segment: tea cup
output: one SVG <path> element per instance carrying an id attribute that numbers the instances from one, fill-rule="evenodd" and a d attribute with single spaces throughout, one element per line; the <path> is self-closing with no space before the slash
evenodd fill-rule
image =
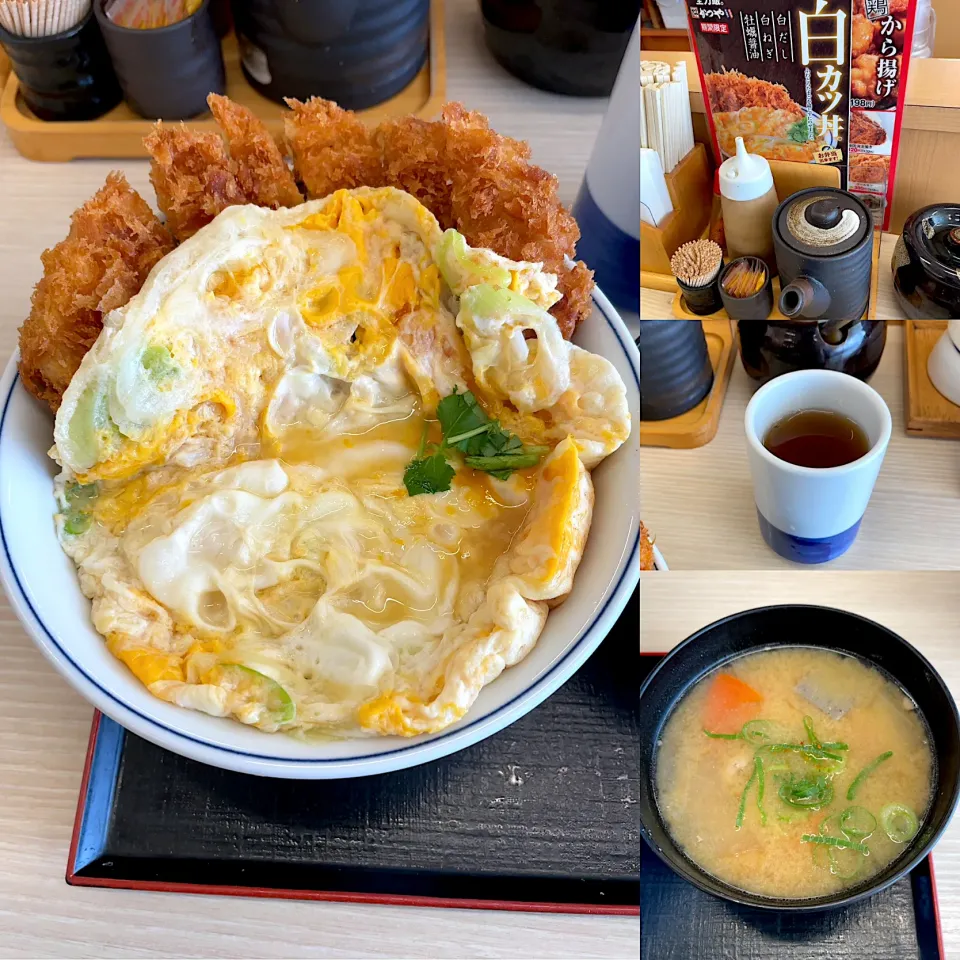
<path id="1" fill-rule="evenodd" d="M 828 370 L 801 370 L 775 378 L 759 389 L 748 404 L 745 416 L 745 435 L 760 529 L 766 543 L 779 555 L 797 563 L 816 564 L 827 562 L 845 554 L 855 542 L 892 436 L 892 419 L 889 408 L 876 390 L 853 376 Z M 824 468 L 800 466 L 778 458 L 763 445 L 770 430 L 784 418 L 806 410 L 832 411 L 854 420 L 865 433 L 870 447 L 864 456 L 846 465 Z"/>

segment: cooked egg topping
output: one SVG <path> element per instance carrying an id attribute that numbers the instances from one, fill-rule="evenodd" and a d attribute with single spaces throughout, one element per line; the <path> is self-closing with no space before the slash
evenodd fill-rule
<path id="1" fill-rule="evenodd" d="M 405 192 L 361 188 L 287 210 L 231 207 L 156 265 L 138 296 L 112 313 L 65 395 L 56 422 L 58 531 L 109 648 L 156 696 L 182 706 L 274 731 L 407 736 L 440 730 L 464 715 L 484 685 L 531 650 L 553 605 L 569 593 L 590 525 L 593 494 L 589 470 L 631 433 L 624 386 L 612 364 L 563 340 L 547 308 L 557 301 L 556 280 L 538 264 L 516 263 L 469 246 Z M 512 469 L 483 472 L 450 447 L 452 480 L 442 490 L 411 495 L 404 471 L 427 445 L 444 449 L 437 409 L 442 398 L 472 390 L 486 413 L 541 453 L 516 459 Z"/>

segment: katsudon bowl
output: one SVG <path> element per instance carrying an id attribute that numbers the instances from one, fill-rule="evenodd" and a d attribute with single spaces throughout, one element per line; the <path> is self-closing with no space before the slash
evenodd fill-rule
<path id="1" fill-rule="evenodd" d="M 55 463 L 48 456 L 53 436 L 53 417 L 22 387 L 13 356 L 0 384 L 0 579 L 27 632 L 71 685 L 98 709 L 138 735 L 166 749 L 208 764 L 249 774 L 300 779 L 341 778 L 383 773 L 420 764 L 459 751 L 493 734 L 533 709 L 567 680 L 600 644 L 630 599 L 639 577 L 639 506 L 635 491 L 639 467 L 639 354 L 624 324 L 600 290 L 594 291 L 592 314 L 581 324 L 574 338 L 579 346 L 610 359 L 626 385 L 633 432 L 623 446 L 594 470 L 595 510 L 587 543 L 570 595 L 550 613 L 539 640 L 527 656 L 486 686 L 463 718 L 439 733 L 408 738 L 391 736 L 307 741 L 281 733 L 265 733 L 235 721 L 194 712 L 155 698 L 109 651 L 91 623 L 90 603 L 80 590 L 76 569 L 59 544 L 53 523 Z"/>
<path id="2" fill-rule="evenodd" d="M 705 892 L 739 905 L 775 911 L 812 911 L 843 906 L 869 897 L 896 882 L 931 852 L 953 815 L 960 792 L 960 726 L 956 705 L 943 680 L 925 658 L 900 636 L 872 621 L 841 610 L 814 606 L 786 605 L 747 610 L 709 625 L 679 644 L 657 664 L 640 688 L 640 832 L 649 846 L 675 873 Z M 915 835 L 899 844 L 896 855 L 875 873 L 872 866 L 844 881 L 842 887 L 816 896 L 786 897 L 751 892 L 720 878 L 716 863 L 712 873 L 693 858 L 701 854 L 680 842 L 668 825 L 665 810 L 670 809 L 678 828 L 677 810 L 657 767 L 662 763 L 669 772 L 669 761 L 662 755 L 668 724 L 680 706 L 699 702 L 686 699 L 700 681 L 719 670 L 743 672 L 743 658 L 760 652 L 809 651 L 843 655 L 877 671 L 884 681 L 891 681 L 907 696 L 902 705 L 921 714 L 932 762 L 929 802 Z M 744 827 L 760 822 L 759 803 L 765 805 L 764 829 L 777 829 L 778 813 L 797 814 L 784 806 L 768 765 L 764 795 L 746 787 L 740 809 Z M 868 803 L 854 783 L 867 780 L 853 777 L 861 765 L 859 761 L 835 779 L 835 800 L 845 807 L 852 789 L 858 803 Z M 816 829 L 826 815 L 818 806 L 802 812 L 811 835 L 827 837 L 839 831 Z M 810 703 L 810 727 L 831 730 L 829 719 Z M 749 745 L 710 740 L 721 752 L 732 746 L 749 752 L 756 740 Z M 808 841 L 811 869 L 815 869 L 814 850 L 825 854 L 832 848 Z M 705 711 L 693 732 L 703 743 L 708 719 Z M 772 855 L 767 847 L 760 856 L 785 860 L 782 843 Z M 810 733 L 801 727 L 797 741 L 810 742 Z M 756 733 L 762 721 L 743 725 Z M 846 749 L 856 747 L 852 738 L 850 744 L 826 744 Z M 741 779 L 745 782 L 752 765 L 746 766 Z M 871 775 L 880 777 L 882 765 Z"/>

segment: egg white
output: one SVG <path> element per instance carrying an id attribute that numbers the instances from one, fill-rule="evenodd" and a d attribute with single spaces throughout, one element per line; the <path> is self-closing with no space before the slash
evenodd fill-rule
<path id="1" fill-rule="evenodd" d="M 69 386 L 56 419 L 53 455 L 64 468 L 56 483 L 58 532 L 92 603 L 93 622 L 112 650 L 158 698 L 272 730 L 348 735 L 413 735 L 442 729 L 464 715 L 483 686 L 532 649 L 551 607 L 569 593 L 590 525 L 594 495 L 588 470 L 618 447 L 631 432 L 624 385 L 610 363 L 563 340 L 547 308 L 557 300 L 556 279 L 537 264 L 514 263 L 442 232 L 430 212 L 400 190 L 360 188 L 287 210 L 231 207 L 156 265 L 139 294 L 113 313 Z M 541 463 L 502 480 L 461 467 L 447 492 L 409 496 L 403 471 L 426 439 L 440 440 L 435 408 L 443 396 L 470 389 L 507 430 L 551 450 Z"/>

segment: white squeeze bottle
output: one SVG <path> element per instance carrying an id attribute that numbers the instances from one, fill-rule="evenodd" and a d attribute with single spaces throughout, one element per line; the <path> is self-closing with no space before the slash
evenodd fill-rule
<path id="1" fill-rule="evenodd" d="M 767 263 L 772 275 L 777 275 L 773 242 L 773 216 L 779 204 L 769 163 L 764 157 L 747 152 L 742 137 L 736 137 L 736 155 L 724 161 L 719 170 L 719 182 L 724 230 L 728 262 L 743 256 L 758 256 Z"/>

